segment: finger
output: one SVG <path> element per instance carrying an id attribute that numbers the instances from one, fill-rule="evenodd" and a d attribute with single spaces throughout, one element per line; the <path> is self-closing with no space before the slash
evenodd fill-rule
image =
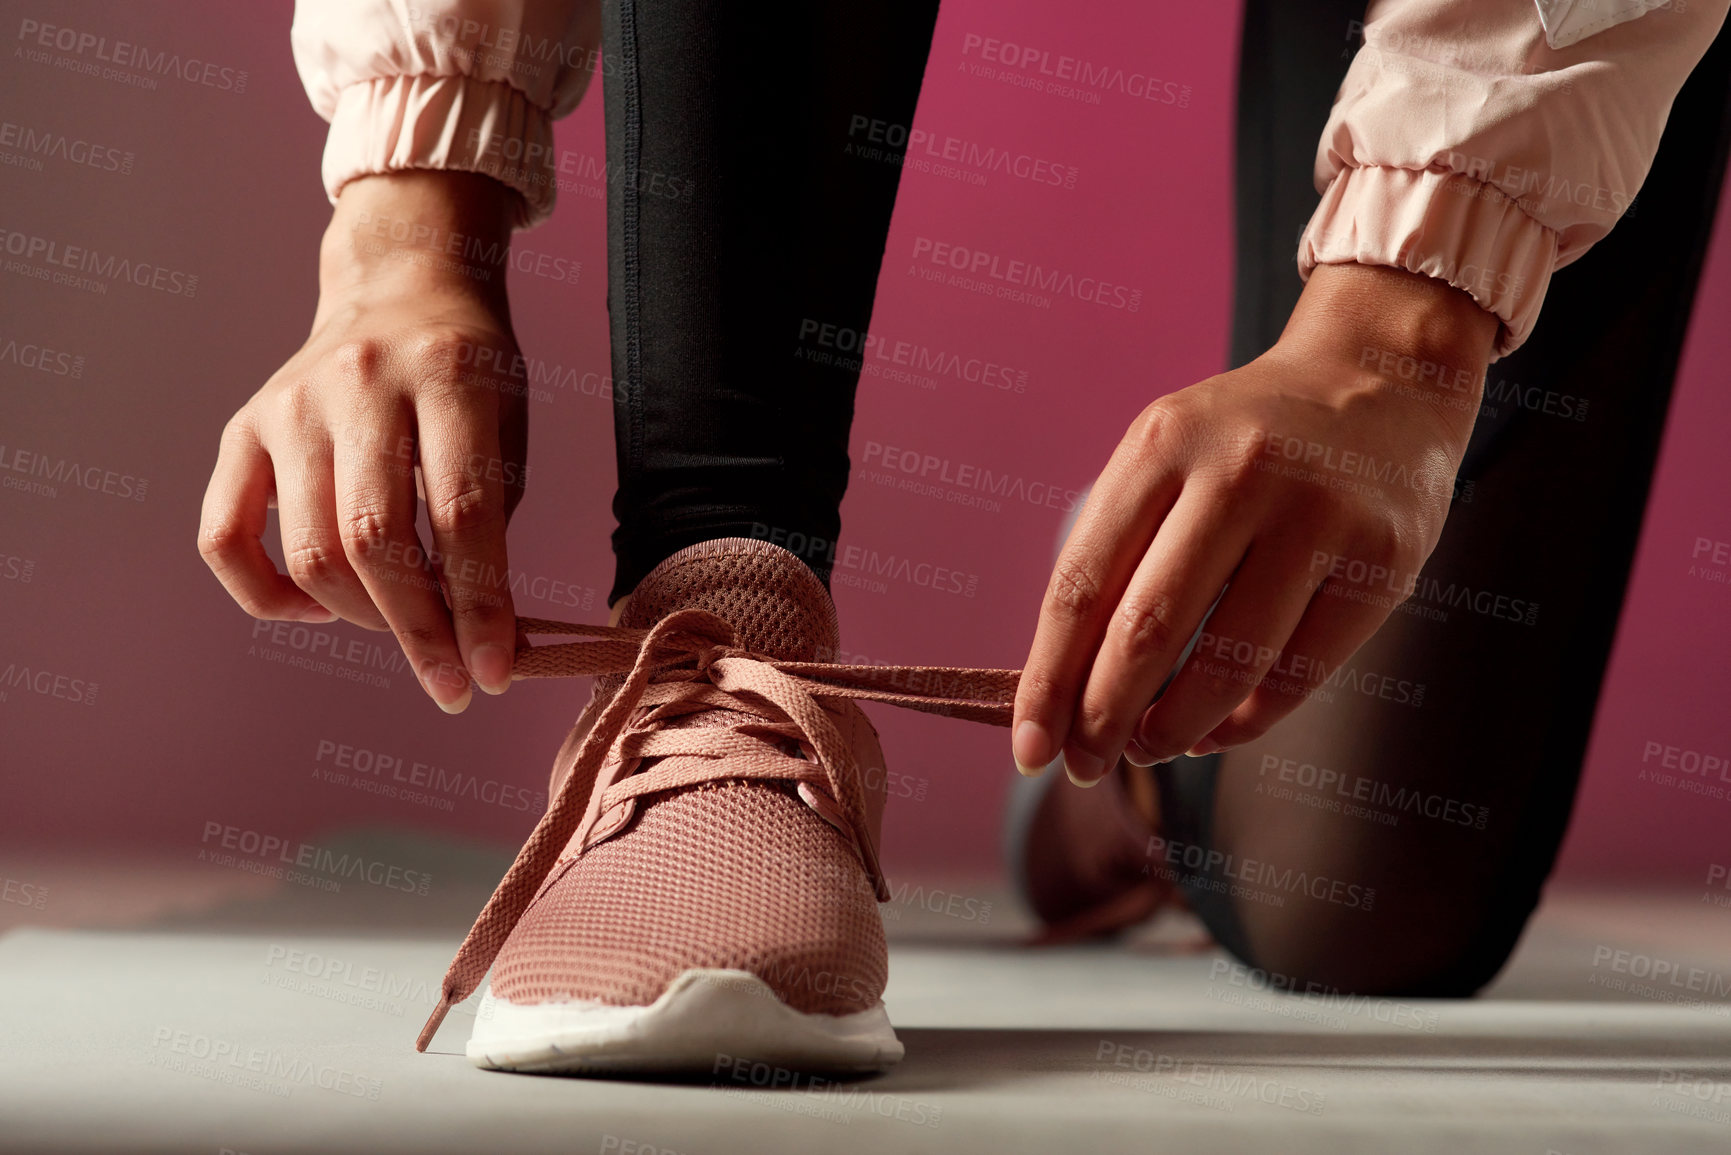
<path id="1" fill-rule="evenodd" d="M 1012 726 L 1012 749 L 1019 770 L 1026 775 L 1037 774 L 1060 754 L 1094 655 L 1119 596 L 1181 488 L 1181 462 L 1173 436 L 1161 437 L 1162 424 L 1145 414 L 1117 449 L 1086 501 L 1056 563 L 1041 608 L 1036 633 L 1018 687 Z"/>
<path id="2" fill-rule="evenodd" d="M 231 597 L 250 615 L 257 619 L 329 622 L 335 615 L 278 570 L 260 541 L 267 525 L 267 510 L 274 500 L 274 478 L 272 461 L 250 428 L 236 421 L 224 431 L 218 459 L 202 502 L 198 551 Z"/>
<path id="3" fill-rule="evenodd" d="M 1365 598 L 1347 584 L 1330 578 L 1318 588 L 1285 645 L 1277 676 L 1265 676 L 1248 697 L 1208 733 L 1199 752 L 1213 752 L 1257 739 L 1297 708 L 1319 687 L 1325 683 L 1381 628 L 1399 597 Z"/>
<path id="4" fill-rule="evenodd" d="M 1126 745 L 1123 755 L 1123 759 L 1132 765 L 1143 768 L 1148 768 L 1158 764 L 1160 760 L 1149 754 L 1141 748 L 1133 733 Z"/>
<path id="5" fill-rule="evenodd" d="M 509 687 L 517 632 L 507 561 L 505 495 L 508 486 L 522 486 L 522 464 L 502 458 L 498 436 L 485 428 L 440 420 L 430 425 L 423 416 L 419 454 L 434 548 L 453 619 L 462 662 L 485 692 L 499 694 Z"/>
<path id="6" fill-rule="evenodd" d="M 337 510 L 343 550 L 370 597 L 396 637 L 425 691 L 446 713 L 460 713 L 470 702 L 469 676 L 458 649 L 449 612 L 427 554 L 417 534 L 413 436 L 407 409 L 394 409 L 386 412 L 357 415 L 354 427 L 381 430 L 384 436 L 369 444 L 364 438 L 339 438 L 336 454 Z"/>
<path id="7" fill-rule="evenodd" d="M 277 484 L 278 517 L 286 567 L 295 584 L 339 617 L 368 629 L 383 630 L 387 623 L 346 555 L 338 522 L 335 492 L 333 449 L 328 442 L 277 452 L 278 469 Z"/>
<path id="8" fill-rule="evenodd" d="M 1214 600 L 1245 557 L 1254 521 L 1220 487 L 1206 484 L 1187 485 L 1146 552 L 1114 612 L 1090 670 L 1064 750 L 1066 769 L 1080 785 L 1097 781 L 1121 754 L 1144 710 L 1175 667 Z"/>
<path id="9" fill-rule="evenodd" d="M 1158 700 L 1142 712 L 1131 739 L 1142 753 L 1165 762 L 1193 748 L 1254 691 L 1282 654 L 1313 597 L 1314 583 L 1306 578 L 1309 544 L 1263 537 L 1253 542 L 1220 602 L 1209 617 L 1188 660 Z"/>

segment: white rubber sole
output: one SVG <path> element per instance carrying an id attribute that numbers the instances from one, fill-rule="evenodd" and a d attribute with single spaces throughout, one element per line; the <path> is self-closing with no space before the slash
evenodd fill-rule
<path id="1" fill-rule="evenodd" d="M 876 1073 L 896 1064 L 905 1054 L 881 1003 L 867 1011 L 841 1016 L 801 1013 L 783 1003 L 765 982 L 745 970 L 693 969 L 681 973 L 652 1005 L 620 1006 L 589 1002 L 515 1004 L 486 992 L 465 1054 L 480 1068 L 523 1072 L 577 1074 L 632 1073 L 731 1077 L 741 1061 L 764 1063 L 793 1072 Z"/>

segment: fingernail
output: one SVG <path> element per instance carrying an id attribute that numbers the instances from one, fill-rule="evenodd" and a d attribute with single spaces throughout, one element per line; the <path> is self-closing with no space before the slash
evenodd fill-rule
<path id="1" fill-rule="evenodd" d="M 472 698 L 469 674 L 460 667 L 453 667 L 443 662 L 435 663 L 429 662 L 419 673 L 419 679 L 424 689 L 441 710 L 449 714 L 460 714 L 466 709 Z"/>
<path id="2" fill-rule="evenodd" d="M 320 605 L 315 605 L 302 611 L 297 620 L 304 622 L 316 624 L 327 624 L 336 620 L 338 615 Z"/>
<path id="3" fill-rule="evenodd" d="M 1126 748 L 1123 755 L 1126 761 L 1135 766 L 1145 768 L 1156 764 L 1156 760 L 1149 755 L 1136 742 L 1131 742 Z"/>
<path id="4" fill-rule="evenodd" d="M 503 645 L 496 643 L 486 643 L 475 648 L 470 655 L 469 664 L 470 672 L 483 691 L 491 695 L 503 694 L 509 687 L 514 654 Z"/>
<path id="5" fill-rule="evenodd" d="M 1188 757 L 1202 757 L 1219 752 L 1225 748 L 1208 738 L 1200 740 L 1186 752 Z"/>
<path id="6" fill-rule="evenodd" d="M 1138 720 L 1133 730 L 1131 740 L 1141 745 L 1145 751 L 1155 744 L 1147 741 L 1149 734 L 1149 722 L 1158 704 L 1155 706 L 1149 707 Z"/>
<path id="7" fill-rule="evenodd" d="M 1053 756 L 1052 743 L 1049 734 L 1041 724 L 1031 720 L 1025 720 L 1017 726 L 1013 736 L 1012 749 L 1018 772 L 1027 777 L 1036 777 L 1040 775 Z"/>
<path id="8" fill-rule="evenodd" d="M 1080 751 L 1074 752 L 1066 751 L 1063 756 L 1066 773 L 1072 782 L 1079 786 L 1088 787 L 1095 785 L 1103 775 L 1105 767 L 1104 761 L 1090 754 Z"/>

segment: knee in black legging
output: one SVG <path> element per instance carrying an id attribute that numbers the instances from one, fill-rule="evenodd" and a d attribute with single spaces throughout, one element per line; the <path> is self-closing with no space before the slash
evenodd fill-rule
<path id="1" fill-rule="evenodd" d="M 1510 957 L 1535 901 L 1494 894 L 1464 895 L 1455 888 L 1432 892 L 1378 893 L 1370 909 L 1305 900 L 1308 909 L 1266 908 L 1242 901 L 1234 909 L 1238 926 L 1217 930 L 1217 938 L 1244 964 L 1268 972 L 1282 989 L 1407 998 L 1465 998 L 1478 993 L 1495 978 Z"/>

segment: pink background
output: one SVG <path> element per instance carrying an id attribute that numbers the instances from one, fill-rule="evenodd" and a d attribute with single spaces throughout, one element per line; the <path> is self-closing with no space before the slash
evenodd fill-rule
<path id="1" fill-rule="evenodd" d="M 0 342 L 47 345 L 85 359 L 77 379 L 0 361 L 0 444 L 149 479 L 143 502 L 65 486 L 53 497 L 0 489 L 0 670 L 28 668 L 99 686 L 92 704 L 0 685 L 4 847 L 96 845 L 190 853 L 210 820 L 296 839 L 351 825 L 401 824 L 514 846 L 533 824 L 532 812 L 461 798 L 450 811 L 351 791 L 316 778 L 321 741 L 535 790 L 586 689 L 571 683 L 528 684 L 446 719 L 399 670 L 382 689 L 273 661 L 193 549 L 200 501 L 223 422 L 303 340 L 315 301 L 314 249 L 329 212 L 316 178 L 324 126 L 308 108 L 288 56 L 288 6 L 181 5 L 171 12 L 87 2 L 0 7 L 8 40 L 31 18 L 248 70 L 242 95 L 164 78 L 152 92 L 13 56 L 0 71 L 0 118 L 134 153 L 130 175 L 47 161 L 42 171 L 0 166 L 0 227 L 197 273 L 193 300 L 117 283 L 103 296 L 0 272 Z M 983 185 L 923 171 L 905 173 L 872 328 L 883 337 L 988 360 L 1026 375 L 1020 394 L 944 375 L 929 388 L 868 374 L 860 388 L 854 459 L 874 441 L 1068 490 L 1086 485 L 1130 420 L 1150 399 L 1218 371 L 1225 359 L 1230 281 L 1230 155 L 1237 6 L 1118 4 L 1078 21 L 1072 7 L 1026 0 L 945 0 L 915 128 L 1076 168 L 1069 190 L 992 173 Z M 1696 539 L 1731 541 L 1729 330 L 1699 320 L 1731 314 L 1731 229 L 1717 234 L 1563 869 L 1572 877 L 1698 876 L 1716 856 L 1731 801 L 1706 800 L 1637 779 L 1646 742 L 1731 755 L 1731 587 L 1689 574 Z M 520 245 L 583 264 L 575 286 L 514 274 L 513 304 L 523 348 L 571 382 L 532 408 L 532 486 L 512 528 L 513 565 L 546 595 L 519 599 L 519 612 L 600 621 L 610 576 L 611 408 L 593 386 L 606 373 L 604 206 L 594 181 Z M 972 575 L 972 598 L 891 580 L 883 591 L 837 586 L 846 648 L 878 661 L 1016 666 L 1024 658 L 1062 513 L 1020 501 L 982 510 L 857 481 L 845 507 L 846 542 Z M 999 810 L 1010 776 L 1004 732 L 878 709 L 892 766 L 914 794 L 891 805 L 887 838 L 890 869 L 995 869 Z M 1044 264 L 1143 290 L 1135 314 L 1059 297 L 1047 309 L 996 301 L 909 275 L 918 236 Z M 962 68 L 969 33 L 1150 73 L 1191 89 L 1186 108 L 1106 92 L 1090 104 L 980 78 Z M 557 130 L 560 148 L 599 159 L 603 154 L 599 89 Z M 346 644 L 389 641 L 341 624 L 323 629 Z"/>

